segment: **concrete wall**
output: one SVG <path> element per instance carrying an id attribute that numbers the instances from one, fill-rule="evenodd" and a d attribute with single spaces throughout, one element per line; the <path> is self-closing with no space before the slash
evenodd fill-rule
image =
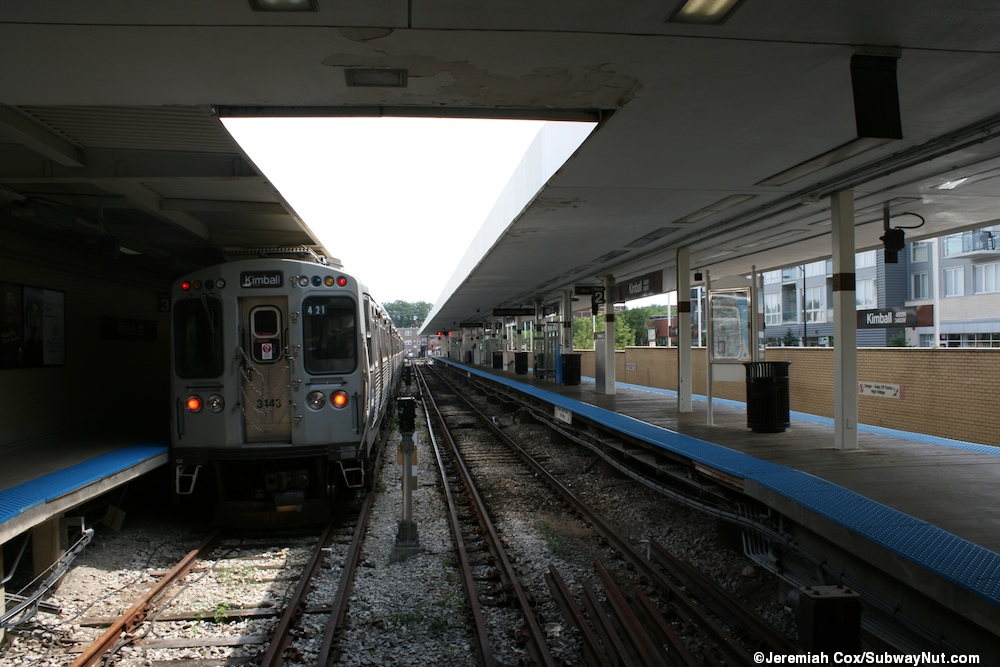
<path id="1" fill-rule="evenodd" d="M 0 446 L 53 435 L 79 437 L 89 431 L 136 434 L 142 437 L 167 434 L 169 426 L 169 313 L 159 313 L 157 295 L 169 291 L 169 281 L 129 268 L 127 262 L 111 273 L 104 270 L 94 250 L 82 243 L 78 249 L 41 248 L 37 243 L 8 231 L 0 254 L 0 283 L 12 283 L 64 292 L 65 312 L 65 365 L 0 369 Z M 155 330 L 154 340 L 114 340 L 101 334 L 102 316 L 151 323 Z"/>
<path id="2" fill-rule="evenodd" d="M 976 348 L 863 348 L 858 351 L 858 381 L 863 383 L 901 385 L 902 397 L 898 399 L 861 395 L 859 399 L 859 419 L 861 423 L 973 442 L 1000 446 L 1000 429 L 992 428 L 992 415 L 998 411 L 996 387 L 1000 372 L 1000 349 Z M 791 410 L 833 418 L 833 349 L 779 347 L 766 349 L 766 361 L 789 361 L 789 389 Z M 621 382 L 673 390 L 677 389 L 677 348 L 636 347 L 616 352 L 616 379 Z M 693 393 L 706 394 L 705 349 L 695 349 L 692 355 Z M 715 382 L 714 397 L 746 401 L 745 382 Z M 576 350 L 582 354 L 582 375 L 594 377 L 594 351 Z"/>

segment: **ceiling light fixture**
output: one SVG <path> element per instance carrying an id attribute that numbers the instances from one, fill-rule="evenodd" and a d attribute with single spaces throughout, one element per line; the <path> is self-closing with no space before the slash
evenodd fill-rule
<path id="1" fill-rule="evenodd" d="M 712 25 L 719 25 L 725 22 L 733 14 L 735 10 L 745 0 L 683 0 L 667 18 L 666 22 Z"/>
<path id="2" fill-rule="evenodd" d="M 318 12 L 318 0 L 248 0 L 253 11 L 264 12 Z"/>
<path id="3" fill-rule="evenodd" d="M 858 138 L 836 148 L 769 177 L 755 184 L 759 186 L 780 186 L 839 163 L 885 144 L 892 140 L 881 138 Z"/>
<path id="4" fill-rule="evenodd" d="M 936 187 L 941 190 L 952 190 L 958 187 L 964 183 L 969 179 L 967 178 L 959 178 L 959 179 L 948 181 Z"/>
<path id="5" fill-rule="evenodd" d="M 407 87 L 408 75 L 408 70 L 397 68 L 349 68 L 344 70 L 348 87 Z"/>
<path id="6" fill-rule="evenodd" d="M 695 212 L 674 221 L 674 224 L 686 224 L 693 223 L 729 208 L 756 197 L 756 195 L 730 195 Z"/>

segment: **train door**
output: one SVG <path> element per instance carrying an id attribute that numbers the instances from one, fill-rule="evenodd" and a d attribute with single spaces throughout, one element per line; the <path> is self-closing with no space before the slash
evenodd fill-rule
<path id="1" fill-rule="evenodd" d="M 244 298 L 240 300 L 241 336 L 242 343 L 240 365 L 242 377 L 242 403 L 246 442 L 291 442 L 291 421 L 290 370 L 286 347 L 288 313 L 287 296 Z"/>

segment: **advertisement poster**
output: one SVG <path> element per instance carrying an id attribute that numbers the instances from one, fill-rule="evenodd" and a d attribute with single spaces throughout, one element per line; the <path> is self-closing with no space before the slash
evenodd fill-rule
<path id="1" fill-rule="evenodd" d="M 65 309 L 63 292 L 7 283 L 0 285 L 3 302 L 3 308 L 0 321 L 0 369 L 37 367 L 51 365 L 61 365 L 65 363 Z"/>

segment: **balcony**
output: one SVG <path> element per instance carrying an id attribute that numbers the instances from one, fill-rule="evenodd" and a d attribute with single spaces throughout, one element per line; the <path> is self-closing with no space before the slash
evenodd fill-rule
<path id="1" fill-rule="evenodd" d="M 1000 241 L 992 232 L 985 230 L 978 230 L 948 236 L 943 239 L 943 253 L 945 257 L 967 259 L 974 261 L 983 261 L 1000 259 Z"/>

